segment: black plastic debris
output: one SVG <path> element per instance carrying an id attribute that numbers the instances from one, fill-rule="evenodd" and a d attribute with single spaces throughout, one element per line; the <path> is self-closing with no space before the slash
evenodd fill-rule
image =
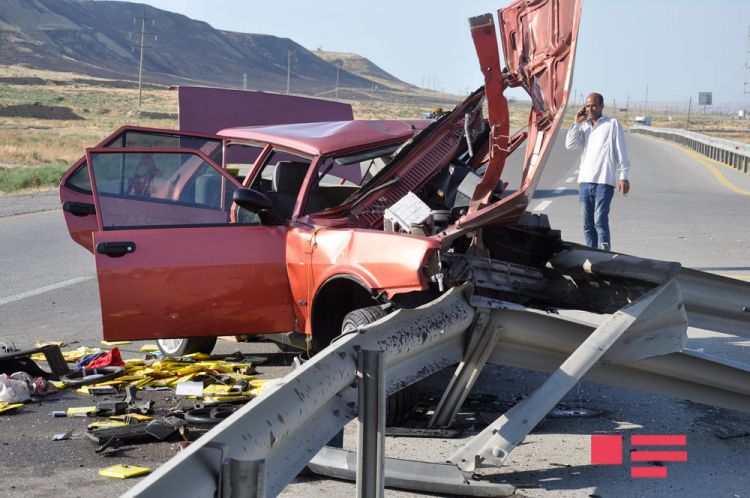
<path id="1" fill-rule="evenodd" d="M 0 373 L 10 374 L 14 372 L 22 371 L 34 377 L 42 377 L 45 379 L 58 379 L 70 372 L 69 368 L 62 355 L 59 346 L 55 345 L 47 345 L 42 347 L 25 350 L 9 350 L 0 354 Z M 50 368 L 51 372 L 47 372 L 40 368 L 31 358 L 32 355 L 40 352 L 44 354 L 46 360 Z"/>
<path id="2" fill-rule="evenodd" d="M 98 444 L 119 446 L 124 443 L 144 443 L 165 440 L 178 431 L 181 426 L 185 425 L 185 421 L 173 416 L 168 416 L 147 422 L 132 424 L 120 427 L 113 427 L 97 429 L 87 432 L 86 436 Z"/>
<path id="3" fill-rule="evenodd" d="M 81 368 L 62 376 L 60 380 L 68 387 L 78 387 L 89 384 L 95 384 L 112 380 L 123 375 L 125 371 L 124 367 L 116 366 L 107 366 L 91 369 Z"/>

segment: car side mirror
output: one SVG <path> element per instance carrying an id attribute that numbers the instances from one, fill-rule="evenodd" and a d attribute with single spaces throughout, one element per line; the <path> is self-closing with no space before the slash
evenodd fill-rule
<path id="1" fill-rule="evenodd" d="M 272 205 L 270 198 L 261 192 L 246 188 L 238 188 L 233 194 L 233 201 L 241 207 L 257 214 L 258 212 L 271 209 Z"/>
<path id="2" fill-rule="evenodd" d="M 256 214 L 259 218 L 262 225 L 270 226 L 275 225 L 284 225 L 284 220 L 271 210 L 273 206 L 271 199 L 263 193 L 252 189 L 244 188 L 238 188 L 233 194 L 233 201 L 241 208 Z"/>

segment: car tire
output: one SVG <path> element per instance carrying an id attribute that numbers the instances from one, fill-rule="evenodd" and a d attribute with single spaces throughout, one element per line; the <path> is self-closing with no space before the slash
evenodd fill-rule
<path id="1" fill-rule="evenodd" d="M 187 411 L 184 416 L 184 420 L 189 424 L 194 425 L 198 425 L 209 426 L 216 425 L 234 413 L 236 409 L 235 407 L 227 406 L 219 406 L 217 407 L 211 407 L 197 408 Z"/>
<path id="2" fill-rule="evenodd" d="M 172 357 L 185 355 L 195 353 L 203 353 L 210 354 L 215 346 L 217 337 L 192 337 L 190 338 L 166 339 L 157 339 L 157 346 L 163 355 Z"/>
<path id="3" fill-rule="evenodd" d="M 394 426 L 408 420 L 418 399 L 416 386 L 412 384 L 391 395 L 386 397 L 386 426 Z M 345 316 L 342 323 L 341 332 L 343 334 L 355 331 L 360 327 L 365 326 L 378 320 L 390 314 L 380 306 L 370 306 L 372 307 L 363 308 L 352 311 Z"/>

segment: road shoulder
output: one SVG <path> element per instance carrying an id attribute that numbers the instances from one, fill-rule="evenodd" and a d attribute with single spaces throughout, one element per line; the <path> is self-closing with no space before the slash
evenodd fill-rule
<path id="1" fill-rule="evenodd" d="M 20 194 L 12 194 L 0 195 L 0 217 L 5 217 L 37 212 L 59 209 L 60 205 L 59 194 L 57 189 L 49 189 L 51 190 L 29 192 Z"/>

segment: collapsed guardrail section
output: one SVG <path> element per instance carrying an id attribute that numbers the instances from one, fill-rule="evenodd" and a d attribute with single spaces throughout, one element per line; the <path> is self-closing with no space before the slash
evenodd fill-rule
<path id="1" fill-rule="evenodd" d="M 546 414 L 581 379 L 660 394 L 750 413 L 750 367 L 684 349 L 689 324 L 712 325 L 714 330 L 746 337 L 750 332 L 750 284 L 682 268 L 677 264 L 659 262 L 583 250 L 562 255 L 555 264 L 576 266 L 583 262 L 588 271 L 649 275 L 660 284 L 596 325 L 476 295 L 471 283 L 451 289 L 436 300 L 414 310 L 403 309 L 343 337 L 284 378 L 278 384 L 231 416 L 128 492 L 125 496 L 220 496 L 275 497 L 308 463 L 313 472 L 339 478 L 358 478 L 358 496 L 382 496 L 383 485 L 430 492 L 478 496 L 508 496 L 514 492 L 513 486 L 474 479 L 477 468 L 500 465 Z M 430 424 L 439 428 L 450 424 L 486 362 L 552 373 L 545 383 L 457 450 L 447 463 L 396 460 L 383 457 L 382 425 L 383 397 L 450 365 L 459 364 Z M 324 445 L 358 414 L 361 422 L 359 455 Z"/>
<path id="2" fill-rule="evenodd" d="M 739 171 L 745 173 L 750 173 L 750 145 L 709 136 L 685 130 L 675 129 L 665 129 L 639 125 L 635 125 L 630 128 L 631 133 L 638 133 L 653 136 L 680 144 L 719 162 L 726 164 Z"/>
<path id="3" fill-rule="evenodd" d="M 276 496 L 305 466 L 317 452 L 358 414 L 357 371 L 358 352 L 364 350 L 384 352 L 387 371 L 386 392 L 392 393 L 461 360 L 463 332 L 472 324 L 475 312 L 469 301 L 471 284 L 447 292 L 437 300 L 414 310 L 402 309 L 354 334 L 344 336 L 285 377 L 275 386 L 249 403 L 214 428 L 129 491 L 124 496 L 184 497 L 243 496 Z"/>

